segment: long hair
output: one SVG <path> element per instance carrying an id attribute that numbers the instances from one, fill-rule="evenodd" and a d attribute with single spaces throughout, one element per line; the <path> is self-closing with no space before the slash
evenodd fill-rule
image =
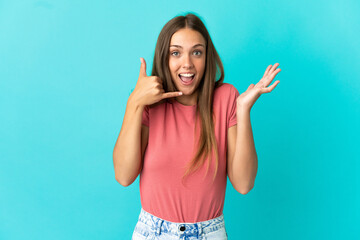
<path id="1" fill-rule="evenodd" d="M 172 35 L 180 29 L 187 28 L 197 31 L 202 35 L 206 42 L 206 62 L 204 74 L 198 86 L 198 90 L 196 113 L 196 118 L 200 118 L 201 128 L 199 140 L 196 147 L 197 151 L 194 157 L 188 163 L 184 174 L 182 180 L 187 176 L 201 167 L 205 162 L 208 157 L 206 175 L 213 157 L 211 156 L 214 150 L 215 159 L 215 168 L 213 180 L 214 182 L 218 168 L 218 148 L 214 130 L 215 118 L 213 111 L 213 101 L 214 89 L 221 85 L 224 79 L 224 71 L 222 62 L 214 46 L 207 29 L 199 17 L 192 13 L 189 13 L 184 16 L 176 16 L 165 24 L 160 33 L 156 45 L 152 70 L 152 75 L 160 77 L 163 81 L 163 87 L 165 92 L 169 92 L 178 91 L 172 80 L 171 74 L 169 68 L 169 48 Z M 158 102 L 173 102 L 174 99 L 167 98 Z M 196 120 L 194 135 L 197 130 L 197 122 Z"/>

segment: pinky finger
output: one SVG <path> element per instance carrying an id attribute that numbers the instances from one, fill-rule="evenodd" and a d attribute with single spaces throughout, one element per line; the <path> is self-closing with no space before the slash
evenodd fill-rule
<path id="1" fill-rule="evenodd" d="M 270 86 L 266 88 L 264 88 L 262 89 L 262 93 L 268 93 L 272 91 L 278 84 L 280 81 L 278 80 L 276 81 L 275 82 L 275 83 Z"/>

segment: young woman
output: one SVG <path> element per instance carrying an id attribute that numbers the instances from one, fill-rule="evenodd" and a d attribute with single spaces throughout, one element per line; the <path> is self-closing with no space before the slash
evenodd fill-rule
<path id="1" fill-rule="evenodd" d="M 241 194 L 245 194 L 253 188 L 257 171 L 257 159 L 250 122 L 250 109 L 261 94 L 271 92 L 279 82 L 267 87 L 279 71 L 278 64 L 268 66 L 262 78 L 256 85 L 251 84 L 241 96 L 233 85 L 224 82 L 224 72 L 222 63 L 205 26 L 195 14 L 174 17 L 164 26 L 157 40 L 151 77 L 146 74 L 146 61 L 141 58 L 140 74 L 135 88 L 128 100 L 124 120 L 113 153 L 114 166 L 116 179 L 123 187 L 133 183 L 140 173 L 141 211 L 131 239 L 227 239 L 223 211 L 226 186 L 228 176 L 234 188 Z"/>

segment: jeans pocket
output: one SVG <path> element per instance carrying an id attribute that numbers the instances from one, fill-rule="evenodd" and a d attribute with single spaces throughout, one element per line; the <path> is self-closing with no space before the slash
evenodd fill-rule
<path id="1" fill-rule="evenodd" d="M 131 240 L 145 240 L 148 238 L 143 235 L 137 232 L 133 232 L 133 234 Z"/>
<path id="2" fill-rule="evenodd" d="M 207 240 L 227 240 L 228 238 L 227 233 L 224 227 L 220 228 L 214 231 L 210 232 L 205 235 Z"/>
<path id="3" fill-rule="evenodd" d="M 149 227 L 145 224 L 139 221 L 136 225 L 132 236 L 132 240 L 146 240 L 151 239 L 151 231 Z"/>

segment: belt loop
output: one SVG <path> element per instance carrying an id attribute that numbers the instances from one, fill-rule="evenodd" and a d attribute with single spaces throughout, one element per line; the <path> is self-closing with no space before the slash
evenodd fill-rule
<path id="1" fill-rule="evenodd" d="M 203 232 L 202 229 L 203 231 L 201 223 L 197 223 L 198 231 L 198 237 L 200 237 Z"/>
<path id="2" fill-rule="evenodd" d="M 161 231 L 161 227 L 163 222 L 165 221 L 161 219 L 159 222 L 157 229 L 157 234 L 160 235 Z"/>

